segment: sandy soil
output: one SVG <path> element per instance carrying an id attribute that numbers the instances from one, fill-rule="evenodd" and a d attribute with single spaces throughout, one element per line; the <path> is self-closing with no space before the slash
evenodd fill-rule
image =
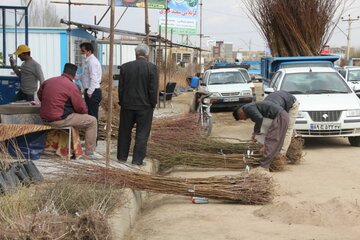
<path id="1" fill-rule="evenodd" d="M 293 239 L 313 239 L 320 240 L 336 239 L 340 240 L 351 239 L 355 240 L 360 239 L 360 149 L 350 146 L 346 139 L 314 139 L 306 142 L 304 160 L 300 165 L 290 166 L 285 171 L 272 174 L 277 186 L 277 195 L 272 203 L 264 206 L 254 206 L 234 204 L 227 204 L 217 201 L 212 201 L 208 204 L 192 204 L 187 197 L 152 194 L 144 209 L 136 225 L 129 235 L 128 239 L 135 240 L 145 239 L 158 240 L 175 239 L 179 240 L 202 239 L 247 239 L 251 240 L 266 239 L 286 240 Z M 252 131 L 252 122 L 236 122 L 232 120 L 231 112 L 214 113 L 214 127 L 212 136 L 241 138 L 248 139 Z M 236 174 L 236 172 L 225 171 L 221 172 L 172 172 L 173 176 L 202 176 Z"/>

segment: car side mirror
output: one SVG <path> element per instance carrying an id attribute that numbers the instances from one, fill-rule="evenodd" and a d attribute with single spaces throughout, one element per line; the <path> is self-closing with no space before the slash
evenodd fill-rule
<path id="1" fill-rule="evenodd" d="M 206 86 L 206 83 L 205 82 L 201 82 L 200 85 L 201 86 Z"/>
<path id="2" fill-rule="evenodd" d="M 274 90 L 273 88 L 265 88 L 264 91 L 265 94 L 269 94 L 275 91 Z"/>

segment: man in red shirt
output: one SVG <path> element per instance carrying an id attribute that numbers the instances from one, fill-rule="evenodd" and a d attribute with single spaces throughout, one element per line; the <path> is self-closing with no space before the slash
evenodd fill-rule
<path id="1" fill-rule="evenodd" d="M 96 118 L 87 114 L 88 110 L 79 90 L 76 85 L 72 81 L 75 76 L 77 70 L 77 66 L 70 63 L 66 63 L 64 69 L 63 74 L 60 76 L 48 79 L 41 85 L 38 91 L 38 97 L 41 102 L 40 115 L 44 123 L 57 127 L 67 127 L 69 126 L 85 130 L 85 157 L 88 159 L 95 159 L 100 157 L 95 152 L 97 133 L 97 122 Z"/>

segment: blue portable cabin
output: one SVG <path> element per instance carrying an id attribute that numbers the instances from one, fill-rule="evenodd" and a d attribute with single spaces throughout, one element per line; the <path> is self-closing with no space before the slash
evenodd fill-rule
<path id="1" fill-rule="evenodd" d="M 60 75 L 66 62 L 69 62 L 68 58 L 69 48 L 71 47 L 71 62 L 81 67 L 83 61 L 79 47 L 79 43 L 86 41 L 94 41 L 95 37 L 83 29 L 72 29 L 70 33 L 71 39 L 70 46 L 69 45 L 69 33 L 66 27 L 40 28 L 29 28 L 27 24 L 17 27 L 8 23 L 0 32 L 0 53 L 2 53 L 0 68 L 0 104 L 6 104 L 12 101 L 20 86 L 18 77 L 13 73 L 8 60 L 8 55 L 13 53 L 19 44 L 27 44 L 31 50 L 31 55 L 42 67 L 45 79 Z M 17 9 L 23 9 L 25 12 L 26 7 L 7 7 L 0 6 L 0 10 L 2 8 L 7 10 L 20 11 Z M 17 65 L 21 65 L 21 62 L 18 58 Z"/>

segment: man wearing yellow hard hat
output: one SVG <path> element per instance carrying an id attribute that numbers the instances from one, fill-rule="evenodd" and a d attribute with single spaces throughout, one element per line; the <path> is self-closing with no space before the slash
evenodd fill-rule
<path id="1" fill-rule="evenodd" d="M 44 76 L 40 64 L 33 59 L 30 54 L 30 49 L 27 45 L 23 44 L 18 46 L 17 50 L 13 54 L 15 55 L 23 61 L 22 65 L 19 68 L 15 63 L 15 59 L 11 56 L 9 60 L 12 68 L 16 74 L 20 79 L 20 89 L 15 97 L 14 101 L 26 100 L 27 101 L 34 101 L 34 95 L 37 91 L 38 87 L 38 82 L 44 82 Z"/>

